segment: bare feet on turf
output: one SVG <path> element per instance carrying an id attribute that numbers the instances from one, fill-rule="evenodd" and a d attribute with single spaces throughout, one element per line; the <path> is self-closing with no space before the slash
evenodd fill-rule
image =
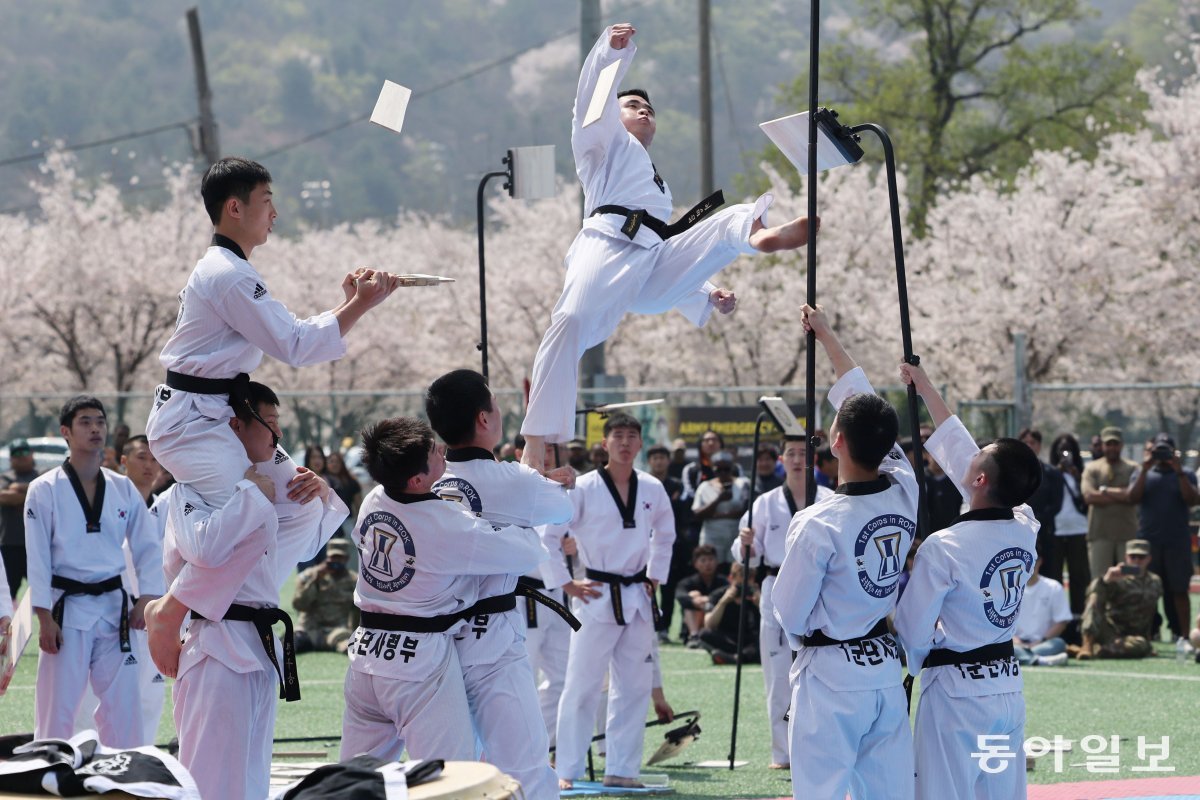
<path id="1" fill-rule="evenodd" d="M 569 790 L 573 788 L 573 781 L 565 779 L 559 778 L 558 784 L 560 791 Z"/>
<path id="2" fill-rule="evenodd" d="M 809 221 L 807 217 L 800 217 L 792 221 L 779 226 L 774 226 L 769 228 L 761 227 L 761 223 L 756 221 L 749 238 L 750 245 L 759 251 L 767 253 L 799 248 L 807 244 L 809 232 Z M 817 217 L 817 231 L 820 226 L 820 218 Z"/>
<path id="3" fill-rule="evenodd" d="M 167 677 L 173 678 L 177 677 L 179 657 L 181 650 L 179 632 L 189 609 L 171 595 L 167 594 L 148 603 L 145 608 L 145 618 L 148 646 L 152 659 L 161 674 Z"/>
<path id="4" fill-rule="evenodd" d="M 769 769 L 774 770 L 790 770 L 790 763 L 772 763 L 769 765 Z"/>
<path id="5" fill-rule="evenodd" d="M 645 788 L 644 784 L 634 778 L 618 776 L 604 776 L 603 785 L 607 787 L 634 788 Z"/>

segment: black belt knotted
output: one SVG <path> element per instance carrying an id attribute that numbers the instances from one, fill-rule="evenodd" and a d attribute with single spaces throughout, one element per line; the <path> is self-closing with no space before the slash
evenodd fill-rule
<path id="1" fill-rule="evenodd" d="M 299 700 L 301 696 L 299 688 L 295 649 L 293 624 L 289 614 L 277 607 L 256 608 L 235 603 L 231 605 L 221 620 L 250 622 L 256 628 L 265 651 L 276 671 L 280 682 L 280 698 L 288 702 Z M 283 660 L 282 669 L 275 653 L 272 626 L 278 623 L 283 623 L 285 631 L 282 641 L 283 647 Z M 191 619 L 204 620 L 207 618 L 192 610 Z"/>
<path id="2" fill-rule="evenodd" d="M 929 668 L 941 666 L 952 666 L 966 664 L 983 663 L 1011 658 L 1015 655 L 1012 639 L 1001 642 L 987 645 L 967 651 L 957 651 L 939 648 L 931 650 L 923 663 L 923 668 Z"/>
<path id="3" fill-rule="evenodd" d="M 767 576 L 778 577 L 780 569 L 780 566 L 772 566 L 762 563 L 756 569 L 756 579 L 760 585 Z"/>
<path id="4" fill-rule="evenodd" d="M 605 583 L 610 586 L 610 597 L 615 619 L 618 625 L 625 625 L 626 621 L 623 612 L 623 604 L 620 587 L 643 583 L 649 586 L 653 586 L 645 568 L 630 576 L 626 576 L 587 568 L 585 573 L 588 579 Z M 660 626 L 661 614 L 657 599 L 652 591 L 648 592 L 652 609 L 652 618 L 656 629 Z"/>
<path id="5" fill-rule="evenodd" d="M 255 420 L 272 431 L 273 447 L 277 446 L 279 440 L 273 429 L 261 417 L 251 401 L 249 389 L 250 377 L 248 373 L 239 373 L 233 378 L 222 379 L 206 378 L 188 375 L 168 370 L 165 383 L 170 388 L 195 394 L 212 395 L 228 394 L 229 405 L 237 409 L 239 404 L 247 408 Z"/>
<path id="6" fill-rule="evenodd" d="M 65 602 L 68 597 L 76 595 L 98 596 L 113 591 L 121 591 L 122 601 L 119 625 L 120 651 L 127 653 L 131 652 L 129 628 L 129 598 L 123 587 L 120 575 L 99 582 L 87 583 L 55 575 L 51 579 L 51 588 L 64 590 L 62 594 L 52 607 L 51 616 L 60 629 L 63 625 Z"/>
<path id="7" fill-rule="evenodd" d="M 843 640 L 834 639 L 828 636 L 822 631 L 818 629 L 811 634 L 802 637 L 802 644 L 807 647 L 815 647 L 832 646 L 844 644 L 855 644 L 879 637 L 889 632 L 886 617 L 878 621 L 866 634 Z"/>
<path id="8" fill-rule="evenodd" d="M 565 606 L 533 590 L 519 585 L 514 592 L 485 598 L 460 611 L 448 614 L 424 617 L 365 611 L 360 612 L 360 627 L 397 632 L 422 633 L 438 633 L 445 632 L 458 623 L 479 615 L 492 615 L 516 609 L 516 597 L 520 595 L 545 605 L 559 615 L 576 631 L 582 625 Z"/>
<path id="9" fill-rule="evenodd" d="M 650 215 L 643 209 L 631 209 L 623 206 L 610 204 L 597 207 L 590 216 L 613 214 L 626 217 L 620 231 L 632 240 L 643 225 L 651 230 L 664 241 L 689 229 L 724 204 L 723 192 L 718 190 L 695 206 L 674 223 L 667 223 Z"/>
<path id="10" fill-rule="evenodd" d="M 526 621 L 529 628 L 537 628 L 537 604 L 545 606 L 565 621 L 574 631 L 578 631 L 582 626 L 581 622 L 574 616 L 567 606 L 542 593 L 537 590 L 546 588 L 543 581 L 531 578 L 520 577 L 514 594 L 525 597 L 526 603 Z"/>

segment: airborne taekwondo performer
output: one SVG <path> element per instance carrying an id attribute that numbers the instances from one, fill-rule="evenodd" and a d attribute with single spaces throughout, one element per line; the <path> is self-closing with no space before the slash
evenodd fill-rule
<path id="1" fill-rule="evenodd" d="M 129 748 L 145 745 L 140 698 L 139 666 L 130 641 L 130 628 L 141 628 L 144 606 L 163 591 L 162 549 L 140 493 L 129 479 L 101 466 L 108 425 L 103 405 L 93 396 L 77 396 L 67 401 L 60 413 L 60 430 L 70 449 L 67 461 L 30 482 L 24 507 L 29 589 L 40 629 L 35 712 L 35 739 L 68 739 L 73 735 L 75 716 L 89 681 L 99 703 L 94 716 L 101 741 L 112 747 Z M 127 565 L 121 543 L 128 541 L 142 595 L 132 609 L 121 579 Z"/>
<path id="2" fill-rule="evenodd" d="M 644 89 L 616 91 L 636 52 L 633 26 L 623 22 L 607 29 L 595 44 L 582 69 L 573 113 L 572 148 L 585 195 L 585 222 L 566 256 L 566 282 L 534 361 L 528 410 L 521 431 L 527 441 L 522 461 L 540 470 L 544 469 L 544 443 L 564 442 L 574 435 L 579 360 L 587 349 L 608 339 L 625 313 L 660 314 L 675 308 L 699 327 L 705 324 L 714 309 L 731 313 L 737 300 L 732 292 L 714 287 L 708 280 L 740 254 L 794 249 L 807 243 L 808 219 L 800 218 L 781 226 L 766 228 L 766 212 L 772 200 L 770 195 L 717 212 L 719 193 L 701 202 L 678 223 L 665 224 L 672 211 L 672 195 L 647 153 L 656 131 L 655 112 Z M 588 125 L 587 114 L 604 69 L 619 63 L 615 79 L 608 85 L 600 118 Z"/>
<path id="3" fill-rule="evenodd" d="M 225 531 L 255 525 L 255 533 L 265 531 L 264 546 L 247 578 L 232 588 L 234 601 L 224 619 L 207 620 L 193 611 L 184 643 L 174 693 L 174 717 L 178 733 L 180 761 L 194 777 L 204 798 L 261 798 L 269 794 L 270 768 L 276 710 L 276 681 L 280 699 L 298 700 L 300 696 L 289 617 L 278 606 L 280 593 L 295 563 L 314 557 L 350 513 L 323 478 L 304 468 L 291 483 L 287 498 L 275 495 L 292 476 L 291 462 L 277 449 L 279 399 L 267 386 L 251 381 L 247 388 L 250 404 L 237 403 L 228 425 L 244 449 L 245 456 L 263 472 L 253 472 L 226 506 L 214 509 L 188 484 L 177 484 L 169 489 L 164 513 L 167 517 L 164 564 L 168 582 L 189 571 L 202 572 L 207 583 L 228 582 L 230 571 L 213 568 L 229 561 L 229 550 L 237 541 Z M 283 621 L 287 631 L 281 654 L 269 625 Z"/>
<path id="4" fill-rule="evenodd" d="M 366 312 L 387 298 L 397 281 L 387 273 L 361 269 L 346 275 L 341 285 L 346 299 L 334 309 L 301 321 L 270 295 L 264 280 L 248 260 L 254 249 L 266 242 L 277 216 L 272 201 L 271 176 L 261 164 L 239 158 L 224 158 L 212 165 L 201 180 L 201 194 L 215 230 L 211 246 L 197 264 L 180 296 L 180 309 L 175 329 L 159 357 L 167 372 L 166 384 L 160 385 L 146 426 L 153 455 L 180 483 L 189 484 L 211 508 L 222 508 L 245 489 L 241 481 L 252 465 L 227 421 L 234 416 L 230 398 L 245 398 L 248 374 L 261 363 L 264 353 L 297 367 L 338 359 L 346 352 L 344 336 Z M 231 592 L 217 593 L 202 580 L 182 581 L 171 586 L 168 594 L 147 606 L 146 619 L 151 654 L 164 675 L 176 675 L 180 647 L 178 633 L 189 608 L 209 619 L 221 619 L 233 598 Z M 240 586 L 262 551 L 261 542 L 246 541 L 255 528 L 246 524 L 222 532 L 240 545 L 226 566 L 228 588 Z"/>
<path id="5" fill-rule="evenodd" d="M 675 533 L 673 509 L 661 481 L 632 467 L 642 442 L 640 422 L 627 414 L 616 411 L 604 423 L 604 445 L 609 455 L 608 465 L 581 476 L 570 496 L 575 513 L 568 529 L 576 541 L 588 580 L 599 584 L 600 597 L 574 605 L 576 613 L 583 618 L 584 628 L 571 635 L 566 679 L 559 707 L 555 759 L 561 788 L 569 788 L 582 774 L 606 669 L 609 673 L 605 786 L 638 787 L 646 717 L 655 678 L 657 608 L 653 592 L 668 575 Z M 578 588 L 562 562 L 561 543 L 568 526 L 551 524 L 543 530 L 542 540 L 550 554 L 547 584 L 574 590 Z"/>
<path id="6" fill-rule="evenodd" d="M 1042 474 L 1038 458 L 1028 446 L 1015 439 L 1000 439 L 980 450 L 957 416 L 953 415 L 920 367 L 901 365 L 902 379 L 916 387 L 937 426 L 927 443 L 928 451 L 968 499 L 970 509 L 946 529 L 929 535 L 916 555 L 913 571 L 895 617 L 896 629 L 908 655 L 908 668 L 913 675 L 924 669 L 914 731 L 917 798 L 966 797 L 1001 800 L 1025 796 L 1023 679 L 1012 645 L 1013 628 L 1035 560 L 1038 522 L 1026 502 L 1038 488 Z M 1001 772 L 985 772 L 973 755 L 990 744 L 1017 755 Z"/>
<path id="7" fill-rule="evenodd" d="M 353 539 L 361 559 L 354 600 L 361 611 L 361 623 L 348 643 L 350 666 L 346 678 L 341 759 L 365 753 L 387 760 L 397 760 L 406 747 L 412 759 L 473 760 L 475 744 L 463 675 L 453 638 L 476 613 L 481 576 L 525 573 L 547 558 L 535 532 L 513 524 L 498 530 L 459 504 L 445 501 L 431 491 L 445 472 L 445 456 L 428 425 L 416 419 L 396 418 L 381 421 L 363 430 L 364 463 L 378 486 L 363 499 Z"/>
<path id="8" fill-rule="evenodd" d="M 918 489 L 912 466 L 896 444 L 899 424 L 894 407 L 875 393 L 866 376 L 840 344 L 821 307 L 803 307 L 804 325 L 823 346 L 838 376 L 827 396 L 838 412 L 829 432 L 831 450 L 839 460 L 839 486 L 834 497 L 800 510 L 788 529 L 786 553 L 772 591 L 775 614 L 798 653 L 791 672 L 793 688 L 790 716 L 791 777 L 794 798 L 843 798 L 848 789 L 854 800 L 881 798 L 900 800 L 913 797 L 913 763 L 912 740 L 897 643 L 888 632 L 887 615 L 895 609 L 897 584 L 916 529 Z"/>
<path id="9" fill-rule="evenodd" d="M 472 616 L 454 642 L 463 672 L 463 680 L 475 730 L 484 758 L 517 780 L 529 800 L 555 800 L 558 796 L 557 780 L 548 758 L 549 741 L 539 709 L 537 686 L 523 637 L 524 602 L 517 606 L 518 574 L 497 574 L 480 578 L 478 594 L 482 603 L 498 602 Z M 438 378 L 425 393 L 425 409 L 431 425 L 447 446 L 445 475 L 433 487 L 433 491 L 446 500 L 453 500 L 499 529 L 514 526 L 529 528 L 570 522 L 573 510 L 565 488 L 523 464 L 497 461 L 492 450 L 503 439 L 503 418 L 495 398 L 482 374 L 462 368 Z M 569 466 L 549 474 L 573 485 L 574 473 Z"/>
<path id="10" fill-rule="evenodd" d="M 757 562 L 762 573 L 760 606 L 761 618 L 759 641 L 772 742 L 771 769 L 785 769 L 790 763 L 787 714 L 790 703 L 789 671 L 792 663 L 792 649 L 774 613 L 773 590 L 786 550 L 786 540 L 791 521 L 806 498 L 806 438 L 800 436 L 786 438 L 782 445 L 782 460 L 786 475 L 785 484 L 756 498 L 753 509 L 753 528 L 745 527 L 745 514 L 739 539 L 730 548 L 734 562 L 741 563 L 747 547 L 752 566 Z M 815 498 L 818 503 L 834 495 L 833 490 L 818 485 Z"/>

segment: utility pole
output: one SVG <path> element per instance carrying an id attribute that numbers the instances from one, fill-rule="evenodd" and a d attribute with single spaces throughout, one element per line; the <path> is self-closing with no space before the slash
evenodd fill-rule
<path id="1" fill-rule="evenodd" d="M 603 31 L 600 0 L 581 0 L 580 49 L 580 66 Z M 597 381 L 597 377 L 606 374 L 604 342 L 585 351 L 580 363 L 580 387 L 593 388 L 604 379 Z M 581 218 L 584 211 L 581 198 Z"/>
<path id="2" fill-rule="evenodd" d="M 700 121 L 701 175 L 700 197 L 707 197 L 714 192 L 713 158 L 711 70 L 711 0 L 698 0 L 699 20 L 699 113 Z"/>
<path id="3" fill-rule="evenodd" d="M 197 7 L 192 7 L 186 12 L 196 85 L 199 113 L 198 141 L 195 147 L 197 154 L 203 157 L 208 165 L 215 163 L 220 157 L 217 125 L 212 110 L 212 94 L 209 86 Z"/>

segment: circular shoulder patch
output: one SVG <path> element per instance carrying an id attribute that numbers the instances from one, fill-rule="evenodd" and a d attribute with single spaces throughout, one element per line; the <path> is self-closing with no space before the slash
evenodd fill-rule
<path id="1" fill-rule="evenodd" d="M 411 580 L 414 574 L 415 549 L 412 537 L 400 520 L 394 515 L 385 511 L 374 511 L 364 519 L 359 529 L 360 573 L 367 583 L 381 592 L 391 593 L 403 589 Z M 394 551 L 398 541 L 401 545 L 402 554 Z"/>
<path id="2" fill-rule="evenodd" d="M 999 552 L 988 561 L 980 582 L 985 615 L 990 623 L 999 628 L 1008 628 L 1012 626 L 1019 611 L 1026 580 L 1032 569 L 1035 559 L 1032 553 L 1020 547 L 1009 547 Z"/>
<path id="3" fill-rule="evenodd" d="M 869 521 L 861 530 L 855 542 L 855 563 L 861 588 L 873 597 L 880 598 L 888 596 L 895 591 L 899 577 L 904 567 L 904 555 L 911 544 L 916 527 L 914 522 L 898 514 L 883 514 Z"/>
<path id="4" fill-rule="evenodd" d="M 455 477 L 444 478 L 433 485 L 432 491 L 444 500 L 460 502 L 477 516 L 482 516 L 482 501 L 478 492 L 471 483 L 461 478 Z"/>

